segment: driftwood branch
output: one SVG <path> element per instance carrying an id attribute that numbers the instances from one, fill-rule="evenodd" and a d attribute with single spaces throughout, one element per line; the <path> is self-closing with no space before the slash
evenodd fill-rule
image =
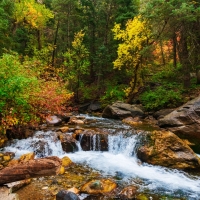
<path id="1" fill-rule="evenodd" d="M 48 176 L 55 175 L 59 173 L 62 162 L 61 161 L 58 157 L 54 156 L 50 157 L 48 157 L 44 158 L 31 160 L 14 165 L 13 166 L 9 166 L 1 170 L 0 171 L 0 185 L 16 181 L 25 179 L 38 177 L 43 176 Z"/>

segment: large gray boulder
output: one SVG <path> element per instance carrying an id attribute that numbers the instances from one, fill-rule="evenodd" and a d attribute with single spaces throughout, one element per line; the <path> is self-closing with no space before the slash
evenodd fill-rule
<path id="1" fill-rule="evenodd" d="M 125 103 L 119 101 L 111 105 L 109 105 L 103 110 L 102 117 L 106 118 L 119 119 L 123 119 L 129 117 L 144 117 L 144 113 L 141 108 L 142 107 L 136 106 L 138 105 L 133 105 Z"/>
<path id="2" fill-rule="evenodd" d="M 163 128 L 165 128 L 179 136 L 180 138 L 189 140 L 190 142 L 194 144 L 193 148 L 196 152 L 200 152 L 200 96 L 188 102 L 182 106 L 170 113 L 164 117 L 158 120 L 158 125 Z"/>

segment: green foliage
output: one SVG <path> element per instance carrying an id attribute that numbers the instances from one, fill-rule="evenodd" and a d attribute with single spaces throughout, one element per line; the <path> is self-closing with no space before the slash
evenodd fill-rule
<path id="1" fill-rule="evenodd" d="M 182 96 L 180 90 L 175 90 L 167 88 L 167 87 L 160 86 L 152 90 L 149 89 L 143 93 L 140 97 L 140 99 L 146 110 L 150 111 L 151 110 L 155 111 L 161 109 L 166 108 L 170 108 L 175 107 L 181 104 L 182 102 Z"/>
<path id="2" fill-rule="evenodd" d="M 0 60 L 1 71 L 0 72 L 0 133 L 5 133 L 6 129 L 11 129 L 13 126 L 24 125 L 24 124 L 37 122 L 37 121 L 51 113 L 58 112 L 62 110 L 62 105 L 68 100 L 72 97 L 72 94 L 68 93 L 63 84 L 56 80 L 52 80 L 46 81 L 39 78 L 43 76 L 39 72 L 34 71 L 35 65 L 38 65 L 38 61 L 32 62 L 28 61 L 28 58 L 25 62 L 21 63 L 18 55 L 13 53 L 12 55 L 8 54 L 4 54 Z"/>
<path id="3" fill-rule="evenodd" d="M 29 95 L 32 89 L 37 90 L 38 84 L 36 77 L 32 76 L 29 70 L 26 70 L 21 64 L 19 60 L 16 55 L 4 54 L 0 61 L 1 70 L 0 73 L 0 113 L 1 111 L 0 120 L 1 120 L 0 131 L 4 131 L 8 128 L 12 127 L 14 125 L 21 123 L 26 123 L 29 119 L 31 117 L 26 114 L 32 109 L 28 102 L 29 100 Z"/>
<path id="4" fill-rule="evenodd" d="M 7 0 L 1 0 L 0 3 L 0 48 L 0 55 L 2 54 L 3 50 L 3 48 L 8 48 L 10 44 L 11 40 L 11 34 L 10 30 L 11 22 L 11 18 L 13 7 L 13 1 Z"/>
<path id="5" fill-rule="evenodd" d="M 105 106 L 111 103 L 119 100 L 120 101 L 124 100 L 126 95 L 125 94 L 125 89 L 127 86 L 123 84 L 119 85 L 112 85 L 111 83 L 107 85 L 107 88 L 104 95 L 100 98 L 101 101 L 103 106 Z"/>
<path id="6" fill-rule="evenodd" d="M 88 74 L 89 72 L 89 64 L 88 51 L 83 44 L 83 41 L 84 33 L 81 31 L 74 35 L 74 40 L 72 43 L 72 49 L 68 49 L 66 53 L 64 54 L 65 60 L 64 62 L 65 68 L 66 73 L 65 74 L 66 79 L 69 81 L 69 88 L 76 93 L 76 100 L 80 101 L 79 100 L 79 90 L 81 86 L 82 84 L 83 86 L 82 78 L 83 76 Z"/>

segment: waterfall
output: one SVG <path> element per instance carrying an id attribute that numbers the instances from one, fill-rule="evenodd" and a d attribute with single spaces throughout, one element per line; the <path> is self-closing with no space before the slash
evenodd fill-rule
<path id="1" fill-rule="evenodd" d="M 7 152 L 15 152 L 15 158 L 19 158 L 22 155 L 26 153 L 33 152 L 36 154 L 36 158 L 48 156 L 59 156 L 64 154 L 64 152 L 62 149 L 61 143 L 60 142 L 57 138 L 57 134 L 55 132 L 51 131 L 43 132 L 45 131 L 37 131 L 34 136 L 34 137 L 29 138 L 20 140 L 16 140 L 12 141 L 12 144 L 4 148 L 4 151 Z"/>

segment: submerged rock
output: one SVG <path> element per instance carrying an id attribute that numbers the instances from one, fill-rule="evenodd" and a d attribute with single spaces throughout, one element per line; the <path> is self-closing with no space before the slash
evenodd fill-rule
<path id="1" fill-rule="evenodd" d="M 107 118 L 119 119 L 123 119 L 129 117 L 144 117 L 144 113 L 140 107 L 136 105 L 133 105 L 121 102 L 117 102 L 111 105 L 109 105 L 103 110 L 102 117 Z"/>
<path id="2" fill-rule="evenodd" d="M 89 182 L 82 186 L 81 191 L 82 192 L 84 192 L 90 194 L 100 194 L 109 193 L 113 191 L 117 186 L 118 185 L 114 182 L 108 179 L 103 179 L 101 180 L 93 180 Z"/>
<path id="3" fill-rule="evenodd" d="M 137 155 L 139 159 L 143 162 L 146 162 L 153 165 L 158 165 L 177 169 L 186 170 L 200 170 L 200 159 L 187 144 L 183 141 L 177 136 L 171 132 L 167 131 L 154 131 L 152 132 L 147 132 L 140 135 L 141 139 L 141 141 L 137 150 Z"/>
<path id="4" fill-rule="evenodd" d="M 70 191 L 62 190 L 60 191 L 56 194 L 56 200 L 80 200 L 80 198 L 74 193 Z"/>
<path id="5" fill-rule="evenodd" d="M 120 199 L 135 199 L 138 188 L 135 186 L 129 186 L 125 188 L 120 192 L 119 197 L 120 195 Z"/>

